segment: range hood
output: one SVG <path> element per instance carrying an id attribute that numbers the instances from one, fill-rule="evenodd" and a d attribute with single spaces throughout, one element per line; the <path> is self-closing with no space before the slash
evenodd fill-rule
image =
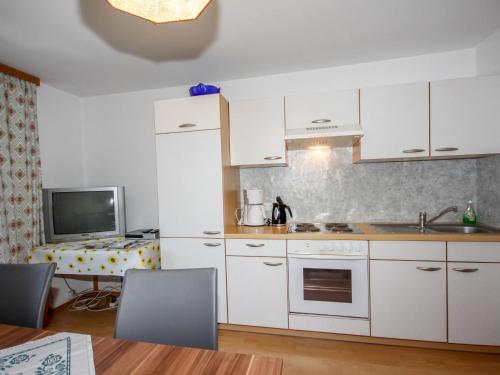
<path id="1" fill-rule="evenodd" d="M 341 147 L 350 147 L 357 143 L 364 134 L 360 124 L 354 124 L 350 125 L 329 125 L 313 126 L 304 128 L 288 129 L 285 133 L 285 139 L 288 149 L 294 150 L 295 149 L 320 148 Z"/>

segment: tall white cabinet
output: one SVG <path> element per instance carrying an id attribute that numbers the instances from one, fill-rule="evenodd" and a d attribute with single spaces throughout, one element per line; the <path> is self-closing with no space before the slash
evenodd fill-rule
<path id="1" fill-rule="evenodd" d="M 221 95 L 204 96 L 166 100 L 155 102 L 155 117 L 159 218 L 161 245 L 162 269 L 215 267 L 218 271 L 218 320 L 222 323 L 227 323 L 225 252 L 224 237 L 225 226 L 233 223 L 234 211 L 238 205 L 239 183 L 239 170 L 230 167 L 229 147 L 228 104 Z"/>
<path id="2" fill-rule="evenodd" d="M 156 136 L 157 161 L 158 165 L 157 172 L 160 232 L 162 237 L 193 237 L 222 236 L 224 232 L 224 225 L 221 153 L 221 142 L 220 129 L 212 130 L 166 134 L 160 134 Z"/>

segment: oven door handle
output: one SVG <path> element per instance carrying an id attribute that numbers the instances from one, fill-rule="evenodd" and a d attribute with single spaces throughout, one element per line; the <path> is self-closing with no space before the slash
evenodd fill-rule
<path id="1" fill-rule="evenodd" d="M 297 254 L 288 254 L 289 259 L 290 258 L 301 259 L 308 259 L 329 260 L 366 260 L 369 258 L 365 255 L 351 255 L 353 256 L 345 255 L 309 255 L 305 254 L 301 255 Z"/>

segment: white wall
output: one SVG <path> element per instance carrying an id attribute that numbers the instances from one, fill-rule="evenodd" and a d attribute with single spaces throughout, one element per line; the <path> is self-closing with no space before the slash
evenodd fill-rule
<path id="1" fill-rule="evenodd" d="M 83 155 L 82 144 L 81 99 L 73 95 L 43 84 L 38 89 L 38 120 L 42 169 L 42 181 L 44 187 L 72 187 L 84 185 Z M 67 294 L 68 290 L 62 278 L 53 278 L 50 305 L 54 307 L 60 305 L 69 299 Z M 67 279 L 73 289 L 79 291 L 89 288 L 91 284 L 90 279 L 68 277 Z"/>
<path id="2" fill-rule="evenodd" d="M 38 91 L 38 116 L 43 187 L 67 187 L 82 186 L 84 181 L 82 139 L 81 98 L 49 86 L 42 84 Z"/>
<path id="3" fill-rule="evenodd" d="M 477 71 L 478 75 L 491 75 L 500 74 L 500 29 L 494 33 L 487 38 L 476 47 L 476 57 Z"/>
<path id="4" fill-rule="evenodd" d="M 184 96 L 188 95 L 187 87 L 170 88 L 93 97 L 82 99 L 83 111 L 83 124 L 84 164 L 87 185 L 124 185 L 126 189 L 127 227 L 133 229 L 144 227 L 158 227 L 158 221 L 155 161 L 154 124 L 153 101 L 157 100 Z M 444 53 L 382 61 L 301 72 L 219 82 L 223 93 L 229 100 L 243 98 L 272 96 L 312 92 L 317 92 L 348 88 L 444 79 L 475 75 L 475 50 L 470 49 Z"/>

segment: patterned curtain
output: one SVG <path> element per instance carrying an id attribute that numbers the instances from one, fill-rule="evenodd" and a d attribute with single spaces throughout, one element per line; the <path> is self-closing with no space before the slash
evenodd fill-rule
<path id="1" fill-rule="evenodd" d="M 36 85 L 5 74 L 0 73 L 0 263 L 26 263 L 29 249 L 43 243 L 42 196 L 41 169 L 37 120 Z"/>

